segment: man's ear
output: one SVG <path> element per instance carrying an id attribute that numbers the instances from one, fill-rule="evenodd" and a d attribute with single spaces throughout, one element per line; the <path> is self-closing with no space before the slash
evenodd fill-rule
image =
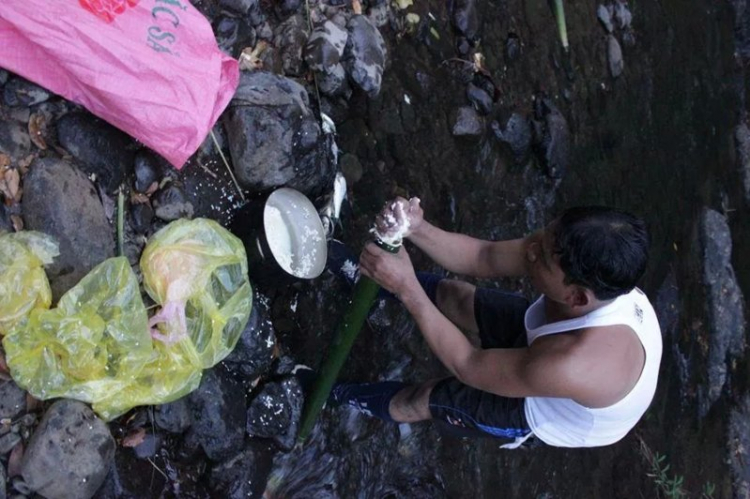
<path id="1" fill-rule="evenodd" d="M 587 289 L 580 286 L 575 286 L 572 292 L 569 297 L 570 301 L 569 305 L 573 308 L 579 307 L 584 307 L 593 302 L 594 296 L 592 291 Z"/>

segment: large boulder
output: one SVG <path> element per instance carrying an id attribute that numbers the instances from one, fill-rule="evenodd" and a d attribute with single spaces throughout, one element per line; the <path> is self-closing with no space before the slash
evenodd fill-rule
<path id="1" fill-rule="evenodd" d="M 280 381 L 272 381 L 265 384 L 251 402 L 247 414 L 247 431 L 250 436 L 273 439 L 282 449 L 291 450 L 297 437 L 304 399 L 302 389 L 298 380 L 295 376 L 289 376 Z"/>
<path id="2" fill-rule="evenodd" d="M 224 124 L 227 132 L 233 165 L 238 181 L 248 190 L 261 192 L 284 186 L 292 187 L 308 195 L 317 194 L 333 182 L 334 168 L 328 135 L 323 135 L 316 116 L 309 109 L 308 94 L 302 86 L 290 79 L 262 71 L 242 73 L 240 84 L 225 116 Z"/>
<path id="3" fill-rule="evenodd" d="M 21 473 L 25 482 L 31 490 L 49 499 L 91 498 L 103 482 L 108 473 L 113 461 L 115 452 L 115 443 L 105 423 L 94 415 L 93 411 L 86 405 L 80 402 L 71 400 L 60 400 L 50 407 L 32 437 L 22 460 Z"/>
<path id="4" fill-rule="evenodd" d="M 348 38 L 344 56 L 343 64 L 351 79 L 371 98 L 377 97 L 380 91 L 386 58 L 386 45 L 378 29 L 368 17 L 361 15 L 353 15 L 347 23 Z"/>
<path id="5" fill-rule="evenodd" d="M 60 246 L 60 255 L 46 268 L 55 300 L 74 285 L 95 266 L 114 254 L 114 237 L 101 202 L 92 184 L 81 171 L 65 161 L 52 158 L 34 160 L 24 181 L 23 215 L 27 228 L 48 234 L 56 238 Z"/>

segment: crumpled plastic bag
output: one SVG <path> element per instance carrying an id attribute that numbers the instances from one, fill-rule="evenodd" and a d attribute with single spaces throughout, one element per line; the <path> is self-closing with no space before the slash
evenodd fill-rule
<path id="1" fill-rule="evenodd" d="M 163 308 L 149 320 L 149 326 L 160 325 L 160 329 L 151 331 L 154 338 L 183 351 L 193 364 L 205 369 L 213 366 L 230 353 L 236 344 L 249 318 L 252 300 L 252 292 L 247 276 L 247 260 L 243 242 L 212 219 L 182 220 L 173 222 L 158 232 L 151 238 L 142 255 L 140 263 L 145 291 Z"/>
<path id="2" fill-rule="evenodd" d="M 0 233 L 0 335 L 5 335 L 17 324 L 23 321 L 35 309 L 48 309 L 51 304 L 51 291 L 43 266 L 52 263 L 53 258 L 59 255 L 59 246 L 52 236 L 32 231 L 23 231 L 16 233 Z"/>
<path id="3" fill-rule="evenodd" d="M 38 399 L 65 397 L 94 403 L 104 395 L 119 392 L 129 384 L 151 358 L 152 348 L 147 326 L 148 318 L 141 296 L 137 279 L 125 257 L 109 259 L 98 265 L 77 284 L 62 296 L 56 308 L 48 310 L 35 309 L 26 323 L 11 330 L 3 340 L 8 365 L 15 381 Z"/>
<path id="4" fill-rule="evenodd" d="M 187 0 L 140 1 L 136 0 L 84 0 L 74 1 L 22 0 L 1 0 L 0 5 L 0 66 L 83 106 L 94 114 L 134 137 L 160 154 L 178 169 L 197 150 L 233 96 L 239 80 L 239 63 L 219 50 L 209 21 Z"/>
<path id="5" fill-rule="evenodd" d="M 246 255 L 241 241 L 217 223 L 206 219 L 175 221 L 155 234 L 145 248 L 141 261 L 144 286 L 153 299 L 162 306 L 160 311 L 149 321 L 136 278 L 125 257 L 111 258 L 96 267 L 61 298 L 57 308 L 50 310 L 34 310 L 26 322 L 13 328 L 3 341 L 11 374 L 18 384 L 39 399 L 66 397 L 91 403 L 95 412 L 108 421 L 139 405 L 166 403 L 178 399 L 198 387 L 203 369 L 211 367 L 231 353 L 247 323 L 252 305 L 252 290 L 248 281 Z M 150 330 L 156 324 L 160 329 Z"/>

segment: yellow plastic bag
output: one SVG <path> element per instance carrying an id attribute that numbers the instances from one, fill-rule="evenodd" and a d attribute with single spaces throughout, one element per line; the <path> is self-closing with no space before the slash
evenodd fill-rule
<path id="1" fill-rule="evenodd" d="M 59 248 L 53 237 L 29 230 L 17 233 L 0 233 L 0 335 L 6 335 L 12 327 L 26 319 L 33 309 L 48 309 L 51 304 L 51 291 L 43 266 L 52 263 L 53 258 L 59 255 Z"/>
<path id="2" fill-rule="evenodd" d="M 161 332 L 153 331 L 152 336 L 188 358 L 195 366 L 204 369 L 211 367 L 227 356 L 234 348 L 248 320 L 252 302 L 252 292 L 247 275 L 247 259 L 243 243 L 235 236 L 215 222 L 207 219 L 176 220 L 155 234 L 148 243 L 142 255 L 140 263 L 145 288 L 151 298 L 163 307 L 150 321 L 151 326 L 159 324 Z"/>
<path id="3" fill-rule="evenodd" d="M 97 266 L 76 285 L 63 295 L 56 308 L 49 310 L 33 310 L 27 322 L 12 329 L 3 340 L 8 365 L 15 381 L 37 398 L 68 397 L 92 403 L 124 389 L 152 358 L 153 348 L 147 325 L 148 320 L 136 277 L 125 257 L 109 259 Z"/>

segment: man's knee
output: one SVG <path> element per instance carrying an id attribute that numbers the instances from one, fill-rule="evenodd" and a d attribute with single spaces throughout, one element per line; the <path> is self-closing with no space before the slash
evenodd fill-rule
<path id="1" fill-rule="evenodd" d="M 431 419 L 431 414 L 429 408 L 429 400 L 432 390 L 439 380 L 432 380 L 425 383 L 407 386 L 401 390 L 391 399 L 389 407 L 389 412 L 392 418 L 397 422 L 408 423 Z"/>

